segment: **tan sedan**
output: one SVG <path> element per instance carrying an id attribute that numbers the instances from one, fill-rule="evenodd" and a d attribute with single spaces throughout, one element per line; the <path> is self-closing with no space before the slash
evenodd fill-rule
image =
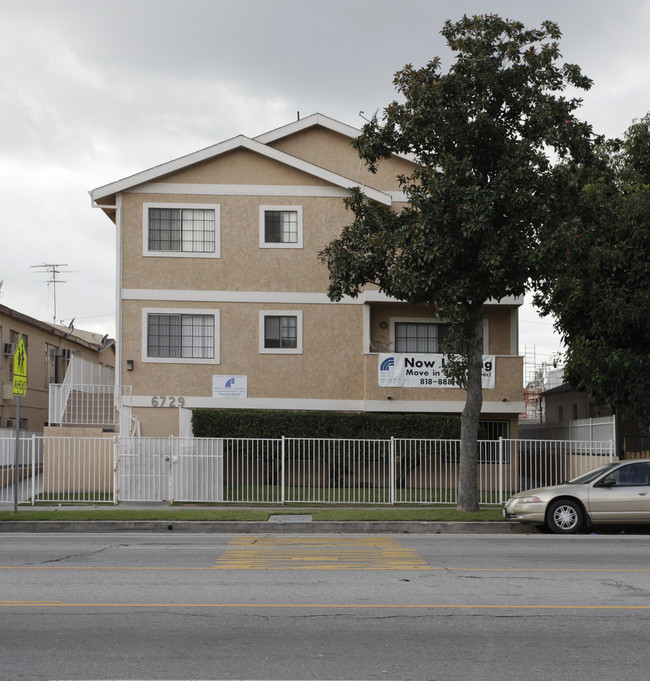
<path id="1" fill-rule="evenodd" d="M 504 506 L 503 513 L 505 517 L 525 523 L 542 524 L 555 533 L 575 533 L 589 524 L 650 523 L 650 459 L 639 460 L 615 462 L 602 466 L 563 484 L 525 491 L 512 496 Z"/>

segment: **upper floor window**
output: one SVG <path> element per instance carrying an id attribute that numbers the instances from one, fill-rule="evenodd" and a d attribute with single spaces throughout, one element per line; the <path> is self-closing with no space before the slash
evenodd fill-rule
<path id="1" fill-rule="evenodd" d="M 219 257 L 219 206 L 202 204 L 183 205 L 173 204 L 150 204 L 144 203 L 144 253 L 150 255 L 207 257 Z"/>
<path id="2" fill-rule="evenodd" d="M 303 248 L 302 206 L 260 206 L 260 247 L 267 248 Z"/>
<path id="3" fill-rule="evenodd" d="M 143 314 L 144 331 L 143 336 L 143 361 L 153 361 L 215 363 L 219 361 L 218 354 L 219 310 L 170 310 L 144 309 Z"/>
<path id="4" fill-rule="evenodd" d="M 260 345 L 259 349 L 261 353 L 302 354 L 302 311 L 260 311 Z"/>

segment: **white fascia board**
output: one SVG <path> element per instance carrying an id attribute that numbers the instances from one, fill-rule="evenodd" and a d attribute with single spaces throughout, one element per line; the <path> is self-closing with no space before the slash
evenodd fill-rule
<path id="1" fill-rule="evenodd" d="M 127 190 L 147 182 L 151 182 L 163 176 L 239 148 L 244 148 L 267 157 L 345 189 L 360 188 L 367 197 L 388 206 L 392 205 L 392 199 L 389 194 L 360 184 L 331 171 L 325 169 L 241 135 L 232 139 L 179 158 L 169 162 L 96 189 L 91 192 L 93 201 Z"/>
<path id="2" fill-rule="evenodd" d="M 358 129 L 318 113 L 316 113 L 265 133 L 255 137 L 256 141 L 267 144 L 314 126 L 319 125 L 353 139 L 359 136 L 361 131 Z"/>
<path id="3" fill-rule="evenodd" d="M 353 140 L 361 134 L 361 130 L 326 116 L 322 114 L 316 113 L 273 130 L 255 137 L 254 139 L 265 144 L 271 143 L 275 141 L 317 125 L 341 134 Z M 394 153 L 393 155 L 410 161 L 416 163 L 415 156 L 410 153 Z"/>
<path id="4" fill-rule="evenodd" d="M 200 162 L 217 156 L 242 146 L 242 141 L 247 138 L 241 135 L 231 139 L 178 158 L 95 189 L 91 191 L 91 198 L 95 201 L 119 192 L 128 190 L 143 183 L 155 180 L 162 176 Z"/>

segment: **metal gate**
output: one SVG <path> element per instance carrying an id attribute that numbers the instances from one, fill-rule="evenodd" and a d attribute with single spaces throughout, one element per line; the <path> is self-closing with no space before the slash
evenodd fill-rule
<path id="1" fill-rule="evenodd" d="M 117 451 L 116 462 L 118 498 L 122 501 L 177 501 L 216 502 L 223 501 L 223 441 L 218 439 L 180 438 L 119 438 L 116 443 Z"/>

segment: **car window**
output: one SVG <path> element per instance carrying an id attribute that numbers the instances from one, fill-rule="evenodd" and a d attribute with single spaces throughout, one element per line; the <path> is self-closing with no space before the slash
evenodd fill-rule
<path id="1" fill-rule="evenodd" d="M 650 463 L 645 462 L 626 465 L 619 468 L 614 471 L 607 477 L 615 478 L 617 486 L 629 486 L 648 485 L 650 474 Z"/>
<path id="2" fill-rule="evenodd" d="M 600 476 L 608 470 L 617 466 L 619 462 L 613 462 L 599 467 L 581 475 L 574 478 L 569 481 L 570 484 L 584 484 L 590 482 L 594 480 Z"/>

